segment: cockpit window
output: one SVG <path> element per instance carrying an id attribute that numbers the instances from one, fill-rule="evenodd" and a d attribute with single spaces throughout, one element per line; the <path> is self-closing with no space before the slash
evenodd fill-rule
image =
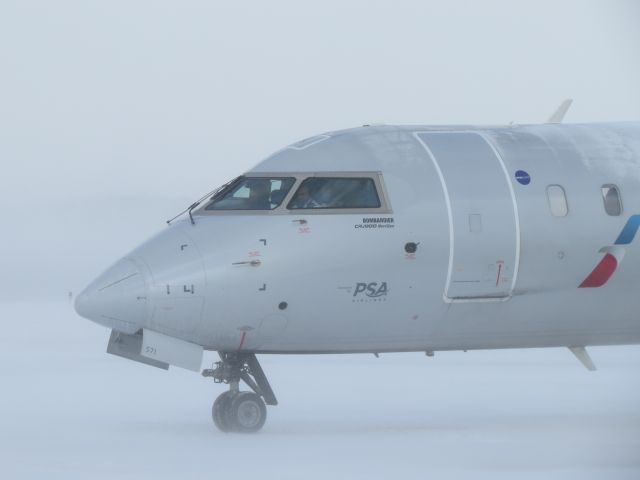
<path id="1" fill-rule="evenodd" d="M 367 208 L 379 208 L 381 204 L 373 178 L 364 178 L 350 177 L 346 178 L 332 177 L 312 177 L 304 180 L 287 206 L 288 209 L 344 209 Z"/>
<path id="2" fill-rule="evenodd" d="M 219 195 L 215 196 L 207 206 L 204 210 L 272 210 L 276 208 L 280 205 L 295 182 L 295 178 L 289 177 L 242 177 L 225 191 L 221 191 Z"/>

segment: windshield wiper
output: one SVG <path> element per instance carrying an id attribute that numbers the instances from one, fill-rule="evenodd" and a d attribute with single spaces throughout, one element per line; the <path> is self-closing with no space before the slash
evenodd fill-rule
<path id="1" fill-rule="evenodd" d="M 186 209 L 182 211 L 171 219 L 166 221 L 167 224 L 169 224 L 176 219 L 185 213 L 188 213 L 191 223 L 191 224 L 195 225 L 194 219 L 192 215 L 192 211 L 198 206 L 206 199 L 210 197 L 212 200 L 226 193 L 230 189 L 235 186 L 237 182 L 241 180 L 244 176 L 239 176 L 206 194 L 193 203 Z"/>

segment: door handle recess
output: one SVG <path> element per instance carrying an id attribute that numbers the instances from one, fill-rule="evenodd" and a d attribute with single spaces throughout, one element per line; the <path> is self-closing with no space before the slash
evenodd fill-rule
<path id="1" fill-rule="evenodd" d="M 242 265 L 255 266 L 259 266 L 261 265 L 261 261 L 259 260 L 250 260 L 252 261 L 247 261 L 235 262 L 231 264 L 234 265 Z"/>

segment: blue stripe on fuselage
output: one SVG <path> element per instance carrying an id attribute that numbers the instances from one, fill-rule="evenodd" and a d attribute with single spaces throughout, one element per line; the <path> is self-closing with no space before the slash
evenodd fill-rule
<path id="1" fill-rule="evenodd" d="M 633 241 L 635 236 L 637 232 L 640 227 L 640 215 L 632 215 L 628 220 L 622 231 L 619 236 L 615 241 L 615 245 L 628 245 Z"/>

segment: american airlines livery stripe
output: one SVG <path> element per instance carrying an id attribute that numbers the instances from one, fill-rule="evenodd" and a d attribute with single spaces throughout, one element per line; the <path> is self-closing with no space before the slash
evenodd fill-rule
<path id="1" fill-rule="evenodd" d="M 607 283 L 616 270 L 627 250 L 619 245 L 629 245 L 634 239 L 640 226 L 640 215 L 633 215 L 627 221 L 624 227 L 614 243 L 614 246 L 608 247 L 604 247 L 599 251 L 605 255 L 583 282 L 579 286 L 579 288 L 595 288 L 600 287 Z"/>

